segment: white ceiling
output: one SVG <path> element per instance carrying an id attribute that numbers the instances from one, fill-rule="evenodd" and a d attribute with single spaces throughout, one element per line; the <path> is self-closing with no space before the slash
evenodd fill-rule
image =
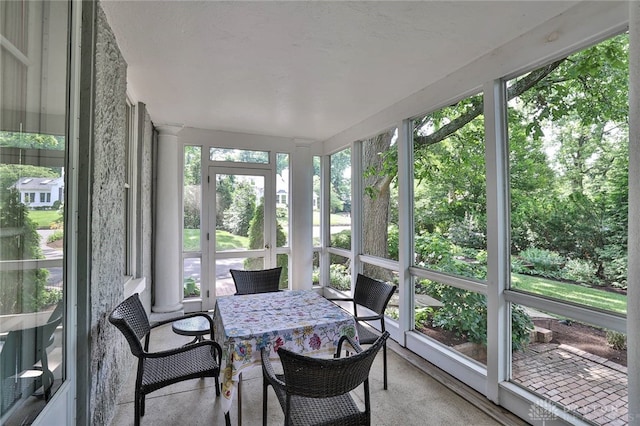
<path id="1" fill-rule="evenodd" d="M 290 1 L 281 2 L 161 1 L 103 1 L 102 5 L 128 65 L 129 88 L 137 100 L 145 103 L 155 124 L 178 124 L 191 127 L 316 140 L 325 140 L 435 82 L 573 6 L 575 1 L 449 1 L 412 2 Z"/>

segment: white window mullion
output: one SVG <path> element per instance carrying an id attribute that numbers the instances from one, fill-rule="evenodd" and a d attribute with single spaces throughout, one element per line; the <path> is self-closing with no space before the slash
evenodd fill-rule
<path id="1" fill-rule="evenodd" d="M 406 345 L 404 337 L 406 332 L 413 329 L 414 293 L 412 282 L 412 277 L 409 270 L 413 263 L 414 244 L 413 195 L 413 121 L 408 119 L 402 121 L 398 127 L 398 204 L 399 252 L 399 328 L 403 335 L 401 345 Z M 397 341 L 400 336 L 394 336 Z"/>
<path id="2" fill-rule="evenodd" d="M 510 265 L 509 238 L 508 151 L 506 116 L 506 107 L 505 84 L 500 79 L 484 84 L 485 147 L 487 214 L 487 250 L 488 254 L 487 267 L 487 378 L 486 397 L 499 405 L 499 383 L 508 379 L 510 362 L 511 334 L 509 306 L 504 297 L 504 291 L 508 285 Z"/>
<path id="3" fill-rule="evenodd" d="M 363 268 L 360 260 L 359 255 L 363 253 L 362 246 L 362 237 L 363 233 L 362 228 L 363 224 L 362 217 L 362 205 L 364 192 L 363 189 L 363 168 L 362 161 L 363 145 L 362 141 L 358 141 L 352 144 L 351 149 L 351 209 L 350 213 L 351 217 L 351 273 L 352 281 L 351 285 L 352 291 L 355 287 L 355 282 L 357 277 L 357 273 L 362 272 Z"/>

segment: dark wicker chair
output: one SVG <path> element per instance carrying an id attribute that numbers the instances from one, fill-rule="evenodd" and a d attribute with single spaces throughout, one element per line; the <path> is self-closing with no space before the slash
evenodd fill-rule
<path id="1" fill-rule="evenodd" d="M 145 410 L 145 396 L 150 393 L 169 385 L 194 378 L 215 377 L 216 395 L 220 395 L 219 377 L 222 351 L 219 345 L 213 341 L 214 334 L 213 321 L 207 314 L 199 313 L 186 315 L 182 317 L 161 321 L 151 327 L 138 295 L 134 294 L 117 306 L 109 316 L 109 321 L 117 327 L 125 336 L 130 346 L 133 355 L 138 358 L 138 362 L 134 401 L 135 421 L 136 426 L 140 425 L 140 417 L 144 416 Z M 154 328 L 177 320 L 196 316 L 205 316 L 209 320 L 211 328 L 211 339 L 173 349 L 156 352 L 149 352 L 150 331 Z M 141 342 L 145 338 L 144 349 Z"/>
<path id="2" fill-rule="evenodd" d="M 384 313 L 388 303 L 396 288 L 392 285 L 366 276 L 359 273 L 356 280 L 354 295 L 353 298 L 343 299 L 331 299 L 329 300 L 349 301 L 353 302 L 353 311 L 357 324 L 358 335 L 360 344 L 372 344 L 378 339 L 379 335 L 376 330 L 369 326 L 363 322 L 380 321 L 380 328 L 381 332 L 385 332 L 385 318 Z M 387 348 L 385 343 L 383 349 L 383 381 L 385 391 L 387 388 Z M 362 306 L 374 312 L 376 315 L 366 316 L 358 316 L 358 306 Z"/>
<path id="3" fill-rule="evenodd" d="M 345 335 L 340 339 L 334 359 L 313 358 L 279 348 L 278 353 L 282 364 L 284 375 L 276 374 L 269 359 L 269 351 L 263 348 L 261 353 L 263 370 L 263 425 L 267 425 L 267 391 L 270 384 L 273 388 L 285 415 L 284 425 L 371 425 L 371 409 L 368 378 L 370 369 L 377 353 L 390 334 L 385 331 L 368 350 L 363 351 L 358 344 Z M 361 411 L 349 392 L 363 384 L 365 409 Z M 356 354 L 340 359 L 341 347 L 346 340 Z"/>
<path id="4" fill-rule="evenodd" d="M 277 267 L 277 268 L 258 270 L 240 270 L 232 269 L 230 270 L 236 289 L 236 295 L 240 295 L 260 293 L 273 292 L 279 291 L 279 285 L 282 267 Z"/>

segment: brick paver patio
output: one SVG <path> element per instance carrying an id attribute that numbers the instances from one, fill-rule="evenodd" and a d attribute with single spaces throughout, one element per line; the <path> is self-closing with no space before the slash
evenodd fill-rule
<path id="1" fill-rule="evenodd" d="M 614 426 L 627 424 L 628 395 L 627 390 L 627 368 L 597 356 L 570 346 L 547 343 L 532 343 L 526 351 L 513 354 L 512 374 L 514 382 L 520 384 L 537 393 L 543 398 L 561 405 L 563 410 L 578 413 L 586 419 L 601 425 Z"/>

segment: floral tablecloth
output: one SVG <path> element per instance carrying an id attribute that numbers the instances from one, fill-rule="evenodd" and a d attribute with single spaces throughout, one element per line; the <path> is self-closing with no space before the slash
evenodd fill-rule
<path id="1" fill-rule="evenodd" d="M 351 315 L 333 303 L 311 290 L 297 290 L 257 294 L 221 297 L 217 299 L 214 320 L 216 341 L 221 345 L 223 352 L 222 403 L 225 413 L 229 411 L 237 386 L 240 373 L 245 369 L 261 365 L 260 354 L 262 348 L 269 348 L 271 358 L 278 360 L 277 349 L 281 347 L 303 354 L 320 357 L 333 355 L 341 335 L 347 335 L 357 339 L 355 321 Z"/>

